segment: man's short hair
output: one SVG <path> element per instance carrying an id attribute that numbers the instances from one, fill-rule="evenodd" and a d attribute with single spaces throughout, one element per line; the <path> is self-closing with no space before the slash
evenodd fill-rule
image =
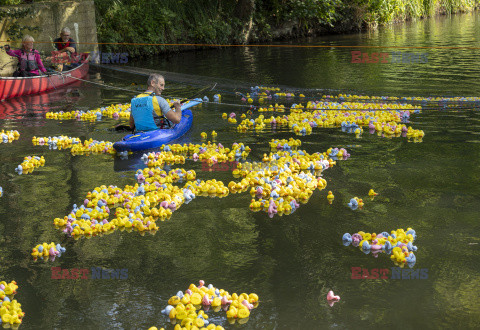
<path id="1" fill-rule="evenodd" d="M 66 33 L 70 35 L 71 33 L 70 29 L 68 27 L 64 27 L 61 31 L 61 34 L 66 34 Z"/>
<path id="2" fill-rule="evenodd" d="M 155 84 L 161 79 L 165 80 L 164 79 L 164 77 L 162 75 L 155 73 L 152 74 L 151 73 L 148 79 L 148 86 L 153 86 L 153 84 Z"/>

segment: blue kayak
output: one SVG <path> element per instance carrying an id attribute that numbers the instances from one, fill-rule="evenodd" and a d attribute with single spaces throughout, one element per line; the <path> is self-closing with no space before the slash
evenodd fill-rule
<path id="1" fill-rule="evenodd" d="M 192 111 L 188 109 L 203 102 L 200 98 L 182 105 L 182 116 L 181 121 L 172 128 L 166 129 L 161 129 L 127 135 L 120 141 L 116 142 L 113 146 L 116 151 L 139 151 L 149 149 L 157 148 L 164 144 L 166 144 L 182 136 L 190 130 L 193 122 L 193 116 Z"/>

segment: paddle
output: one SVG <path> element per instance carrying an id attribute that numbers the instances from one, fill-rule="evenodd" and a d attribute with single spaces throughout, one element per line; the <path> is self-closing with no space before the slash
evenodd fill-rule
<path id="1" fill-rule="evenodd" d="M 193 99 L 200 95 L 204 92 L 208 90 L 209 91 L 213 90 L 217 84 L 215 83 L 216 84 L 206 86 L 206 87 L 201 89 L 201 90 L 194 92 L 196 93 L 191 96 L 192 97 L 181 99 L 179 103 L 182 104 L 191 99 Z M 114 128 L 114 131 L 122 131 L 120 132 L 130 131 L 134 132 L 134 129 L 132 130 L 129 125 L 119 125 Z M 172 105 L 171 109 L 175 108 Z M 168 124 L 168 119 L 167 122 Z"/>

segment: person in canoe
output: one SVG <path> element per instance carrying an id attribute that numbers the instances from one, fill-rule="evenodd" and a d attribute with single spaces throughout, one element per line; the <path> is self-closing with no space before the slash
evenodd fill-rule
<path id="1" fill-rule="evenodd" d="M 13 74 L 14 77 L 25 77 L 38 76 L 40 71 L 46 74 L 47 71 L 42 62 L 39 52 L 33 48 L 34 38 L 26 34 L 22 40 L 22 48 L 18 49 L 12 50 L 9 45 L 5 45 L 4 48 L 7 54 L 13 57 L 17 57 L 18 61 L 18 65 L 17 70 Z"/>
<path id="2" fill-rule="evenodd" d="M 65 27 L 61 30 L 60 37 L 55 39 L 54 41 L 54 45 L 58 52 L 61 53 L 68 52 L 73 53 L 71 54 L 76 53 L 76 44 L 74 40 L 75 39 L 70 38 L 71 33 L 69 27 Z"/>
<path id="3" fill-rule="evenodd" d="M 71 39 L 71 30 L 67 27 L 65 27 L 61 30 L 60 37 L 54 40 L 54 47 L 58 50 L 52 52 L 52 62 L 57 65 L 58 71 L 67 71 L 79 65 L 80 57 L 81 56 L 77 55 L 76 43 L 72 37 Z"/>
<path id="4" fill-rule="evenodd" d="M 149 131 L 161 128 L 166 124 L 169 126 L 168 121 L 176 124 L 180 123 L 182 116 L 181 104 L 178 101 L 173 104 L 174 109 L 171 109 L 168 103 L 164 98 L 160 96 L 165 87 L 165 81 L 163 76 L 159 74 L 151 74 L 148 79 L 148 89 L 143 93 L 138 95 L 131 100 L 131 112 L 129 125 L 132 130 L 141 131 Z"/>

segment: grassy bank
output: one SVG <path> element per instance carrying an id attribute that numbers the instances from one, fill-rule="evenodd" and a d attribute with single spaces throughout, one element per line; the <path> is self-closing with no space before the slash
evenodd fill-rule
<path id="1" fill-rule="evenodd" d="M 432 16 L 438 14 L 447 14 L 470 11 L 480 6 L 480 0 L 302 0 L 199 0 L 195 1 L 177 0 L 95 0 L 98 35 L 99 42 L 178 43 L 238 44 L 242 43 L 263 42 L 281 38 L 319 33 L 342 33 L 372 28 L 393 22 Z M 175 51 L 176 47 L 104 45 L 102 51 L 126 51 L 132 56 L 151 55 L 165 51 Z"/>

